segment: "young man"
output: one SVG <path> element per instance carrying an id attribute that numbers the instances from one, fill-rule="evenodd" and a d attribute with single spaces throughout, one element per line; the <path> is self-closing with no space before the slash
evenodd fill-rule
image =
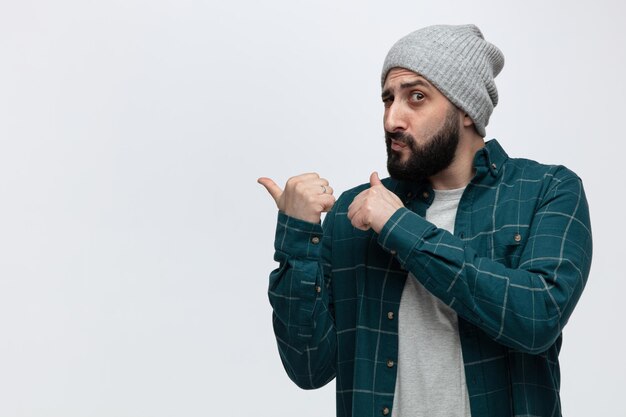
<path id="1" fill-rule="evenodd" d="M 546 166 L 530 160 L 509 158 L 496 140 L 484 142 L 485 128 L 498 98 L 494 77 L 503 69 L 504 55 L 473 25 L 450 26 L 425 27 L 399 40 L 388 53 L 382 71 L 384 122 L 390 178 L 381 181 L 374 172 L 369 183 L 343 193 L 336 203 L 329 182 L 312 173 L 292 177 L 283 190 L 268 178 L 259 178 L 279 206 L 275 259 L 281 264 L 270 276 L 269 298 L 274 310 L 273 321 L 281 359 L 290 378 L 302 388 L 317 388 L 336 378 L 337 416 L 410 416 L 447 417 L 560 416 L 558 357 L 562 331 L 584 287 L 591 263 L 592 243 L 588 208 L 580 178 L 563 166 Z M 323 227 L 319 224 L 322 212 L 328 211 Z"/>

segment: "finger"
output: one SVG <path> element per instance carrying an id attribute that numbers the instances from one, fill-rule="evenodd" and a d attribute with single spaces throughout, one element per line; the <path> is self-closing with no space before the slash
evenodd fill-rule
<path id="1" fill-rule="evenodd" d="M 325 212 L 329 212 L 332 208 L 336 200 L 334 196 L 330 195 L 323 195 L 322 198 L 321 202 L 322 206 L 322 211 Z"/>
<path id="2" fill-rule="evenodd" d="M 357 210 L 357 207 L 354 201 L 348 207 L 347 217 L 351 220 Z"/>
<path id="3" fill-rule="evenodd" d="M 327 179 L 321 178 L 319 178 L 309 177 L 306 182 L 309 184 L 316 185 L 322 185 L 327 186 L 329 185 L 329 181 Z"/>
<path id="4" fill-rule="evenodd" d="M 357 198 L 359 197 L 357 196 L 348 207 L 348 212 L 347 217 L 352 221 L 357 215 L 361 209 L 362 204 L 362 200 Z"/>
<path id="5" fill-rule="evenodd" d="M 261 177 L 256 181 L 265 187 L 277 204 L 282 194 L 282 190 L 271 178 Z"/>
<path id="6" fill-rule="evenodd" d="M 350 221 L 352 221 L 352 219 L 357 210 L 355 205 L 354 202 L 350 204 L 348 208 L 347 216 Z"/>
<path id="7" fill-rule="evenodd" d="M 358 194 L 352 201 L 349 207 L 354 207 L 356 208 L 358 204 L 360 206 L 362 203 L 367 197 L 370 193 L 368 188 Z"/>
<path id="8" fill-rule="evenodd" d="M 360 208 L 355 208 L 351 214 L 350 220 L 352 225 L 356 228 L 360 230 L 366 231 L 370 229 L 370 225 L 369 224 L 364 217 L 364 214 Z"/>
<path id="9" fill-rule="evenodd" d="M 376 171 L 375 171 L 371 174 L 370 179 L 370 185 L 373 187 L 377 185 L 382 185 L 382 183 Z"/>
<path id="10" fill-rule="evenodd" d="M 321 185 L 325 183 L 320 180 L 318 173 L 305 173 L 289 178 L 285 186 L 285 190 L 297 189 L 302 187 L 306 188 L 313 184 L 317 184 Z"/>
<path id="11" fill-rule="evenodd" d="M 322 184 L 316 182 L 312 182 L 307 184 L 303 184 L 301 190 L 305 191 L 310 194 L 317 195 L 322 194 L 322 195 L 326 194 L 331 195 L 334 193 L 334 189 L 331 186 Z"/>
<path id="12" fill-rule="evenodd" d="M 327 185 L 325 186 L 329 185 L 329 181 L 326 179 L 324 178 L 320 178 L 315 181 L 315 182 L 322 185 Z"/>
<path id="13" fill-rule="evenodd" d="M 354 227 L 360 230 L 364 231 L 368 231 L 371 227 L 370 228 L 369 224 L 353 224 Z"/>
<path id="14" fill-rule="evenodd" d="M 320 190 L 322 194 L 326 194 L 331 195 L 333 194 L 334 190 L 331 186 L 327 185 L 322 185 L 324 186 L 320 186 Z"/>
<path id="15" fill-rule="evenodd" d="M 304 180 L 319 179 L 320 177 L 318 173 L 312 172 L 314 173 L 307 173 L 301 174 L 293 178 L 299 178 L 297 179 Z"/>

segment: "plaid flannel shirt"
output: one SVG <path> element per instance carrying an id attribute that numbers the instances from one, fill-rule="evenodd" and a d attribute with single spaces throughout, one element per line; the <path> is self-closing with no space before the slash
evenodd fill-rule
<path id="1" fill-rule="evenodd" d="M 355 229 L 347 217 L 348 206 L 356 195 L 370 186 L 365 184 L 343 193 L 321 225 L 298 220 L 279 212 L 275 243 L 275 259 L 281 265 L 270 274 L 269 296 L 273 311 L 273 323 L 281 360 L 290 378 L 303 389 L 317 388 L 336 378 L 337 415 L 361 417 L 390 415 L 395 387 L 398 352 L 398 308 L 408 270 L 434 295 L 455 310 L 459 318 L 459 330 L 472 417 L 532 416 L 561 416 L 559 356 L 563 329 L 585 286 L 591 264 L 592 244 L 588 207 L 580 178 L 562 166 L 546 166 L 529 160 L 509 158 L 497 141 L 491 140 L 474 157 L 475 176 L 466 188 L 459 204 L 453 235 L 429 223 L 423 217 L 434 196 L 428 183 L 419 184 L 386 179 L 382 183 L 404 201 L 406 207 L 398 209 L 379 233 Z"/>

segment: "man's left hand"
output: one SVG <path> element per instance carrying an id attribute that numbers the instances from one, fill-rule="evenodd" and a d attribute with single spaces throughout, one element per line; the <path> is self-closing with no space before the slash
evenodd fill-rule
<path id="1" fill-rule="evenodd" d="M 377 233 L 380 233 L 384 225 L 389 219 L 399 208 L 403 207 L 402 201 L 393 193 L 384 187 L 379 178 L 377 173 L 373 172 L 370 177 L 370 188 L 363 191 L 355 197 L 348 210 L 348 217 L 354 227 L 365 231 L 371 228 Z"/>

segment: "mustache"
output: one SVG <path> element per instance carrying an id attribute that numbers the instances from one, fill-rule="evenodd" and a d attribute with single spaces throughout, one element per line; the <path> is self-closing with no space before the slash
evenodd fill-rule
<path id="1" fill-rule="evenodd" d="M 388 143 L 392 140 L 405 144 L 412 143 L 413 139 L 411 135 L 401 131 L 391 132 L 385 130 L 385 138 Z"/>

